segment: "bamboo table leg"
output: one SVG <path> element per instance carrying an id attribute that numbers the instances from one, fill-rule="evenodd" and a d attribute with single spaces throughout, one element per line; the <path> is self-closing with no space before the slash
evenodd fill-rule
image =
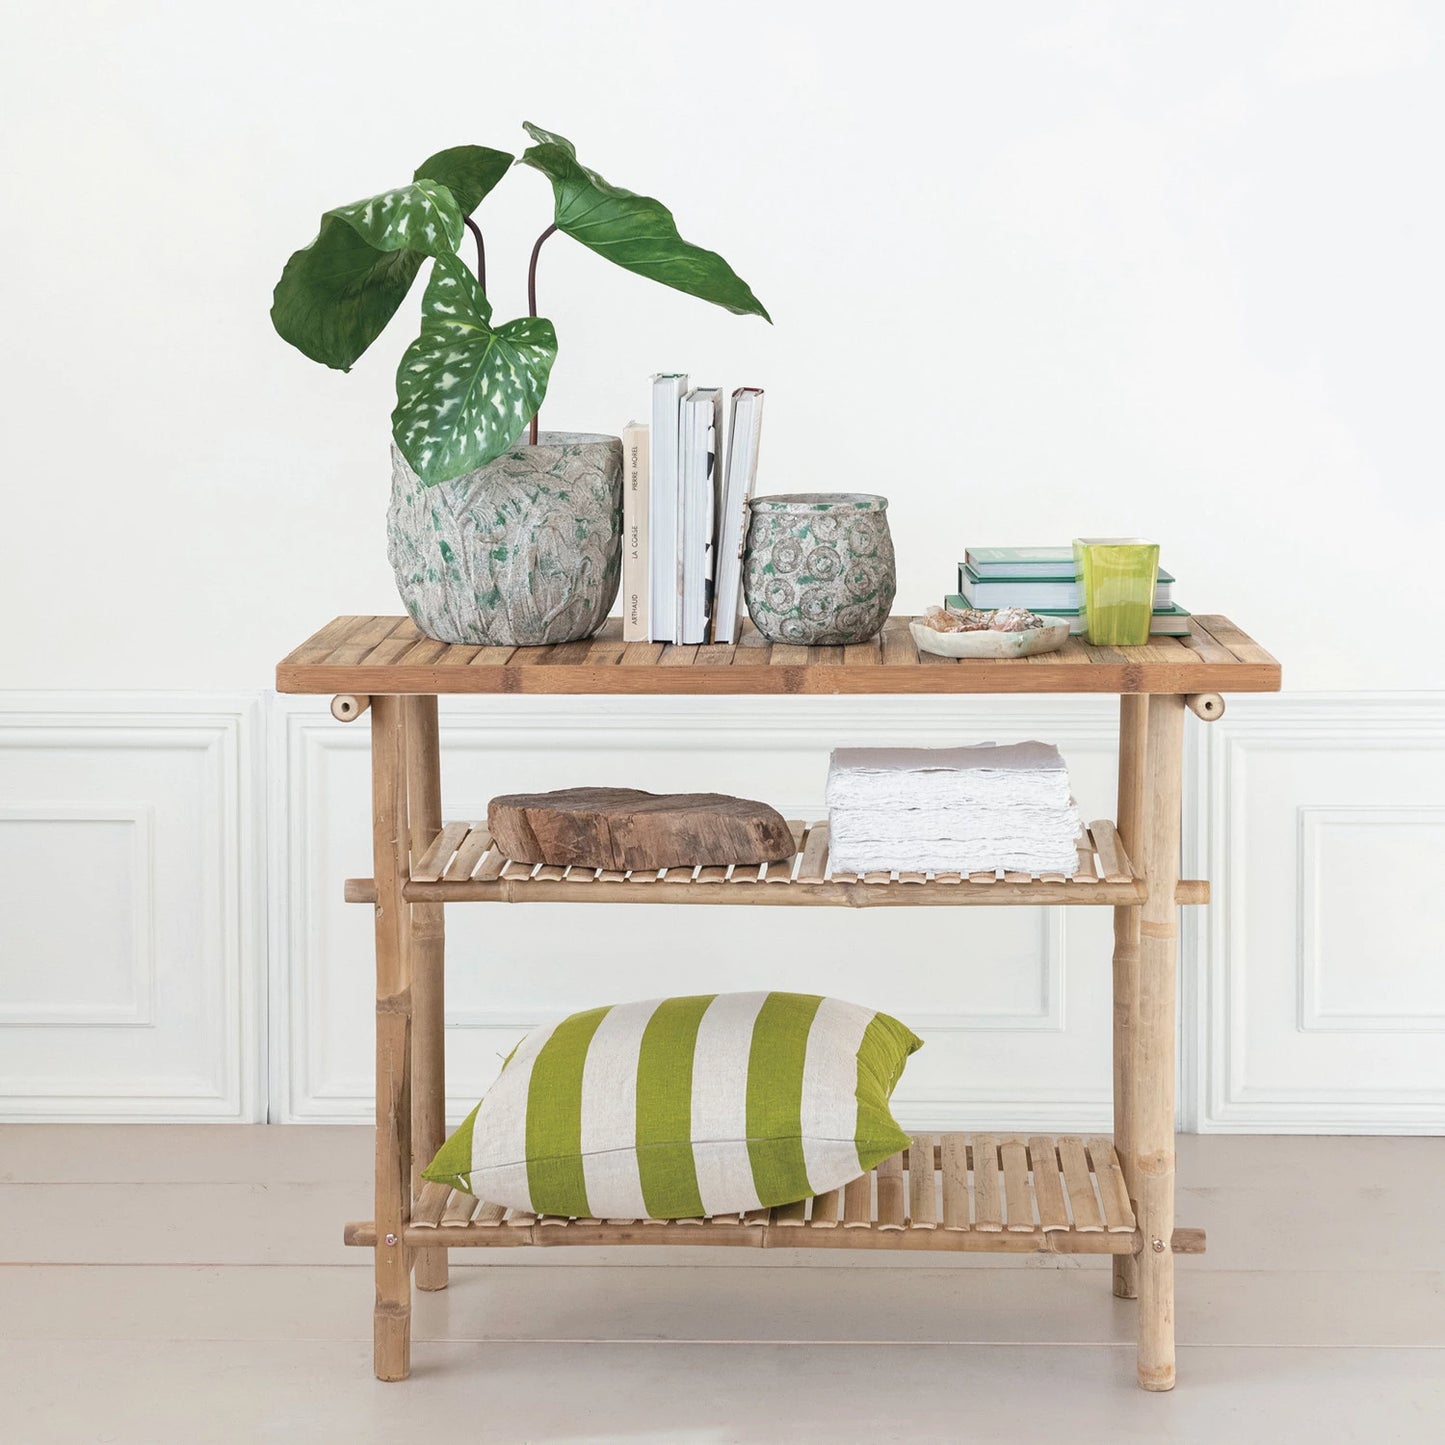
<path id="1" fill-rule="evenodd" d="M 444 904 L 418 903 L 411 906 L 411 973 L 413 1002 L 412 1085 L 412 1199 L 419 1196 L 422 1184 L 420 1173 L 442 1143 L 445 1135 L 444 1002 Z M 417 858 L 433 842 L 442 825 L 442 813 L 437 698 L 431 695 L 406 698 L 406 735 L 411 854 Z M 414 1269 L 417 1288 L 430 1291 L 445 1289 L 448 1283 L 447 1250 L 437 1248 L 417 1250 Z"/>
<path id="2" fill-rule="evenodd" d="M 1114 908 L 1113 1000 L 1114 1142 L 1131 1201 L 1137 1199 L 1135 1160 L 1134 1050 L 1139 1018 L 1140 907 L 1131 906 Z M 1149 698 L 1147 694 L 1125 694 L 1120 697 L 1117 828 L 1127 855 L 1140 860 L 1146 755 L 1146 734 Z M 1119 1299 L 1137 1298 L 1137 1265 L 1133 1255 L 1114 1256 L 1113 1292 Z"/>
<path id="3" fill-rule="evenodd" d="M 409 916 L 401 891 L 408 872 L 406 717 L 402 698 L 377 695 L 372 706 L 373 863 L 375 876 L 376 1024 L 375 1261 L 374 1370 L 380 1380 L 402 1380 L 409 1374 L 411 1296 L 408 1252 L 401 1240 L 411 1212 L 411 1012 Z"/>
<path id="4" fill-rule="evenodd" d="M 1175 1059 L 1177 939 L 1176 889 L 1180 862 L 1180 804 L 1184 699 L 1179 695 L 1159 694 L 1150 698 L 1147 713 L 1146 793 L 1143 810 L 1142 856 L 1149 894 L 1141 910 L 1139 1019 L 1133 1052 L 1135 1189 L 1142 1250 L 1138 1258 L 1138 1382 L 1143 1388 L 1156 1391 L 1171 1390 L 1175 1384 L 1173 1234 L 1175 1171 Z"/>

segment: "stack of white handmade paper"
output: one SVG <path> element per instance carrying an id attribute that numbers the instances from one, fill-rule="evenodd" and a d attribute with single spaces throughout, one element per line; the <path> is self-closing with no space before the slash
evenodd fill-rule
<path id="1" fill-rule="evenodd" d="M 1081 831 L 1081 819 L 1073 804 L 1066 766 L 1056 746 L 1036 741 L 1001 746 L 991 744 L 943 749 L 865 748 L 836 750 L 832 755 L 827 786 L 830 867 L 835 871 L 858 872 L 893 870 L 973 873 L 996 870 L 1073 875 L 1077 868 L 1076 841 Z"/>

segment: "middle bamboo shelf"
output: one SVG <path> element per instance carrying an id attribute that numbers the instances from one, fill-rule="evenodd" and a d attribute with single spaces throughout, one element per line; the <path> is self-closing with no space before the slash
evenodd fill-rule
<path id="1" fill-rule="evenodd" d="M 1006 873 L 840 873 L 830 869 L 827 822 L 790 821 L 795 847 L 791 859 L 763 865 L 690 867 L 628 872 L 534 864 L 509 859 L 494 846 L 484 823 L 447 823 L 413 863 L 402 893 L 408 902 L 457 902 L 468 901 L 723 904 L 765 906 L 1138 905 L 1147 898 L 1147 882 L 1136 874 L 1112 822 L 1098 819 L 1077 840 L 1079 868 L 1075 875 Z M 1207 903 L 1208 883 L 1186 879 L 1176 888 L 1177 903 Z M 375 887 L 372 879 L 353 879 L 346 882 L 347 902 L 375 903 Z"/>

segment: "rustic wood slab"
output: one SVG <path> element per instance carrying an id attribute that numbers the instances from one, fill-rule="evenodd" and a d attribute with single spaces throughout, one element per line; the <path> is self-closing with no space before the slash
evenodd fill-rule
<path id="1" fill-rule="evenodd" d="M 657 794 L 625 788 L 585 787 L 543 793 L 506 795 L 493 799 L 488 808 L 488 826 L 496 845 L 512 859 L 562 866 L 624 870 L 736 864 L 753 865 L 793 857 L 794 839 L 787 823 L 776 810 L 760 802 L 719 794 Z"/>

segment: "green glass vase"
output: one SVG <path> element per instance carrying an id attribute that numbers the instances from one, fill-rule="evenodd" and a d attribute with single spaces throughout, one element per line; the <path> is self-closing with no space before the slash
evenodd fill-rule
<path id="1" fill-rule="evenodd" d="M 1139 539 L 1085 538 L 1073 542 L 1076 578 L 1087 641 L 1095 645 L 1136 646 L 1148 643 L 1157 581 L 1159 546 Z"/>

